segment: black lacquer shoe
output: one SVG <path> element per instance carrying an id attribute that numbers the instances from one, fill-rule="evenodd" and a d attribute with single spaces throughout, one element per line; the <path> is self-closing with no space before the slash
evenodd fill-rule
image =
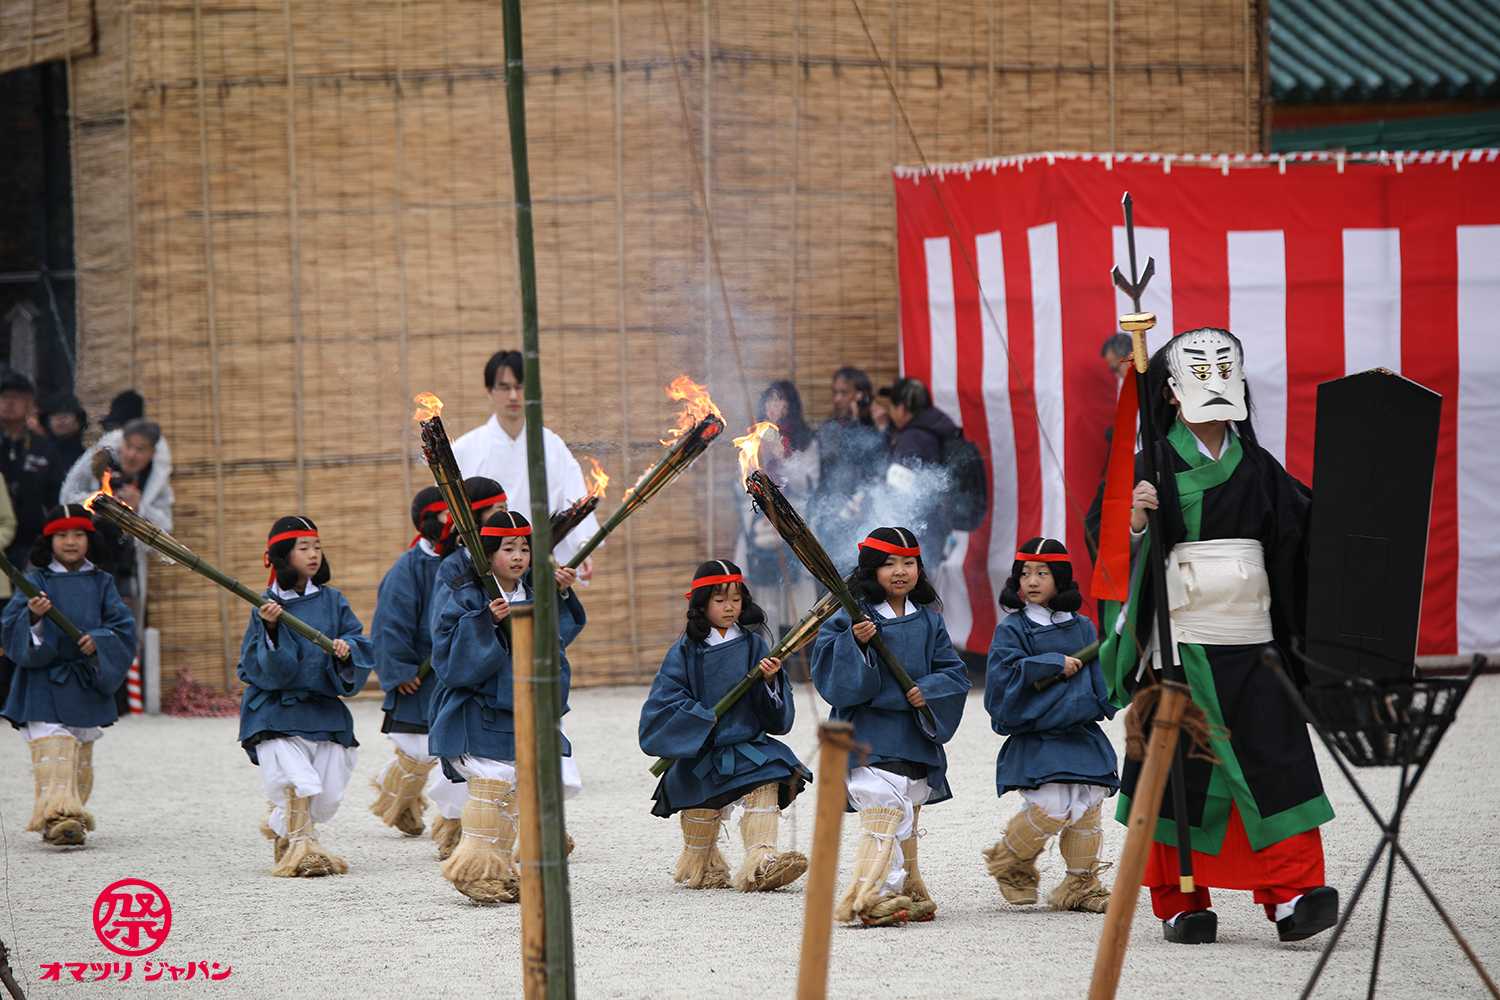
<path id="1" fill-rule="evenodd" d="M 1217 931 L 1217 914 L 1211 910 L 1195 910 L 1180 914 L 1172 924 L 1162 920 L 1164 939 L 1169 942 L 1184 944 L 1200 944 L 1215 943 Z"/>
<path id="2" fill-rule="evenodd" d="M 1283 942 L 1300 941 L 1330 928 L 1338 921 L 1339 894 L 1335 888 L 1323 886 L 1308 891 L 1297 901 L 1292 914 L 1276 923 L 1279 939 Z"/>

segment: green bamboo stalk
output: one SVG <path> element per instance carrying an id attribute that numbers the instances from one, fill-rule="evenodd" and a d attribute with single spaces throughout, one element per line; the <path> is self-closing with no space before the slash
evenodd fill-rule
<path id="1" fill-rule="evenodd" d="M 535 698 L 537 767 L 534 775 L 540 823 L 540 850 L 545 916 L 546 994 L 552 1000 L 573 1000 L 576 994 L 573 940 L 562 783 L 560 766 L 561 662 L 556 590 L 549 579 L 553 567 L 551 525 L 547 504 L 547 485 L 540 372 L 539 328 L 531 196 L 526 136 L 524 89 L 525 79 L 520 0 L 504 0 L 502 5 L 506 75 L 506 93 L 516 216 L 516 238 L 522 313 L 524 404 L 531 497 L 533 568 L 539 568 L 533 606 L 535 637 L 531 668 Z"/>
<path id="2" fill-rule="evenodd" d="M 136 514 L 129 508 L 107 494 L 96 494 L 85 506 L 145 544 L 157 550 L 170 559 L 205 577 L 258 608 L 275 602 L 252 590 L 205 561 L 165 531 Z M 284 609 L 276 624 L 283 625 L 317 645 L 330 655 L 334 656 L 333 640 Z"/>
<path id="3" fill-rule="evenodd" d="M 821 598 L 778 643 L 768 654 L 768 658 L 783 659 L 794 654 L 815 637 L 818 629 L 840 606 L 836 598 L 830 592 Z M 713 710 L 717 719 L 722 718 L 735 703 L 749 691 L 753 684 L 764 676 L 757 662 L 737 684 L 716 703 Z M 676 762 L 677 758 L 658 758 L 649 770 L 654 775 L 660 777 Z"/>
<path id="4" fill-rule="evenodd" d="M 0 552 L 0 570 L 29 600 L 43 595 L 40 590 L 32 584 L 30 580 Z M 47 611 L 45 617 L 54 623 L 70 641 L 77 643 L 85 634 L 79 629 L 58 609 L 54 606 Z"/>
<path id="5" fill-rule="evenodd" d="M 626 494 L 621 504 L 569 561 L 568 566 L 576 569 L 589 554 L 627 517 L 646 503 L 684 472 L 724 429 L 724 421 L 717 414 L 710 414 L 702 419 L 689 431 L 681 435 L 661 458 L 643 474 Z"/>
<path id="6" fill-rule="evenodd" d="M 746 489 L 756 506 L 761 510 L 809 571 L 835 598 L 849 614 L 852 626 L 868 619 L 823 548 L 799 514 L 765 473 L 755 469 L 745 479 Z M 867 646 L 875 652 L 904 693 L 917 686 L 877 631 Z M 935 730 L 936 722 L 930 707 L 923 705 L 918 710 Z"/>
<path id="7" fill-rule="evenodd" d="M 1072 655 L 1086 664 L 1098 658 L 1100 645 L 1100 640 L 1094 641 Z M 1046 691 L 1050 687 L 1067 679 L 1067 674 L 1060 673 L 1053 676 L 1040 679 L 1033 683 L 1033 688 L 1038 692 Z"/>

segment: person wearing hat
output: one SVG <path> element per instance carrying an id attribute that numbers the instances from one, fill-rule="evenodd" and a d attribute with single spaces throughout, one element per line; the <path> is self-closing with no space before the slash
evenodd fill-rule
<path id="1" fill-rule="evenodd" d="M 46 395 L 40 402 L 40 422 L 59 454 L 63 468 L 70 468 L 84 453 L 83 433 L 88 426 L 88 417 L 75 394 L 65 390 L 59 390 Z"/>
<path id="2" fill-rule="evenodd" d="M 133 390 L 126 390 L 115 397 L 111 402 L 110 409 L 101 422 L 103 430 L 108 431 L 122 428 L 131 421 L 144 416 L 144 398 Z"/>
<path id="3" fill-rule="evenodd" d="M 6 369 L 0 376 L 0 433 L 0 475 L 8 486 L 17 521 L 17 530 L 6 551 L 12 564 L 21 565 L 27 557 L 35 540 L 42 534 L 47 512 L 58 503 L 59 492 L 65 468 L 56 448 L 50 440 L 26 427 L 35 402 L 35 389 L 30 379 L 18 370 Z"/>

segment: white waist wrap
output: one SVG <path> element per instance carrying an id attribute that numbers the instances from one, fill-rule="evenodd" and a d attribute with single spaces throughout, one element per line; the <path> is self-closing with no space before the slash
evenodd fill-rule
<path id="1" fill-rule="evenodd" d="M 1238 538 L 1178 543 L 1170 553 L 1166 583 L 1175 641 L 1207 645 L 1244 645 L 1272 641 L 1269 583 L 1261 544 L 1255 539 Z"/>

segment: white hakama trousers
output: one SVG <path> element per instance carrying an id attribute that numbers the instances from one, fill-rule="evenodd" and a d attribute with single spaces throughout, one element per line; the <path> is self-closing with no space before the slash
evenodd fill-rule
<path id="1" fill-rule="evenodd" d="M 877 766 L 851 768 L 848 777 L 848 801 L 855 809 L 861 811 L 868 808 L 887 808 L 900 810 L 903 816 L 897 829 L 885 885 L 890 892 L 900 895 L 907 876 L 901 842 L 919 834 L 914 828 L 914 808 L 926 804 L 931 791 L 926 778 L 912 779 L 881 769 Z"/>
<path id="2" fill-rule="evenodd" d="M 500 761 L 466 754 L 458 758 L 449 758 L 455 769 L 465 777 L 505 781 L 513 786 L 517 786 L 517 774 L 514 761 Z M 572 757 L 560 757 L 564 796 L 564 800 L 574 799 L 581 791 L 581 778 Z"/>
<path id="3" fill-rule="evenodd" d="M 329 741 L 314 741 L 301 737 L 282 737 L 261 742 L 255 746 L 266 794 L 273 807 L 268 823 L 279 837 L 287 837 L 286 788 L 291 787 L 295 796 L 310 798 L 310 816 L 315 824 L 327 822 L 336 814 L 357 760 L 357 749 Z"/>
<path id="4" fill-rule="evenodd" d="M 441 816 L 447 819 L 459 819 L 468 794 L 466 785 L 450 781 L 439 766 L 433 768 L 425 792 L 436 806 Z M 424 733 L 400 733 L 394 732 L 385 734 L 401 753 L 420 763 L 438 763 L 439 759 L 428 753 L 428 735 Z M 377 777 L 377 781 L 383 783 L 388 769 L 397 765 L 394 757 L 386 763 Z"/>
<path id="5" fill-rule="evenodd" d="M 1112 790 L 1100 785 L 1050 782 L 1033 789 L 1022 789 L 1018 791 L 1025 801 L 1035 806 L 1054 819 L 1065 819 L 1070 826 L 1080 820 L 1089 810 L 1102 803 Z"/>
<path id="6" fill-rule="evenodd" d="M 49 736 L 71 735 L 81 744 L 89 744 L 102 737 L 102 727 L 74 727 L 51 722 L 28 722 L 21 725 L 20 730 L 25 738 L 29 741 Z"/>

